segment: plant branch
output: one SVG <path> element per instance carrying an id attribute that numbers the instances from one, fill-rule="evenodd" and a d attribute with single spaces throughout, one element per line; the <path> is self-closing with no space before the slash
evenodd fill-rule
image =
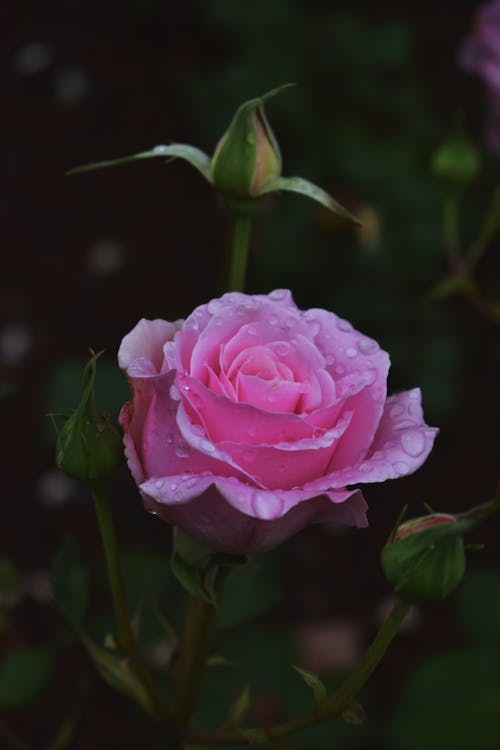
<path id="1" fill-rule="evenodd" d="M 178 670 L 178 695 L 177 720 L 180 727 L 188 727 L 198 698 L 207 658 L 211 643 L 216 617 L 216 607 L 197 596 L 191 595 L 189 603 L 184 628 L 181 640 Z"/>
<path id="2" fill-rule="evenodd" d="M 228 744 L 239 745 L 262 744 L 281 738 L 308 727 L 341 715 L 348 707 L 373 673 L 399 629 L 401 623 L 408 611 L 409 604 L 397 599 L 392 609 L 366 653 L 361 664 L 350 677 L 345 680 L 334 693 L 319 704 L 310 712 L 289 721 L 263 729 L 230 730 L 223 728 L 216 730 L 187 731 L 184 736 L 187 740 L 209 744 Z"/>

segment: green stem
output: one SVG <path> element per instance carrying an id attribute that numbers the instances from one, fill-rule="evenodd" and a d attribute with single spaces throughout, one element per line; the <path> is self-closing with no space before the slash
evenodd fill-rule
<path id="1" fill-rule="evenodd" d="M 102 485 L 95 485 L 92 489 L 105 556 L 109 584 L 112 596 L 117 628 L 117 638 L 119 646 L 128 653 L 136 649 L 136 639 L 130 621 L 119 560 L 116 535 L 108 495 Z"/>
<path id="2" fill-rule="evenodd" d="M 178 670 L 178 699 L 177 718 L 179 726 L 188 728 L 198 698 L 207 658 L 211 644 L 216 617 L 216 608 L 204 600 L 193 595 L 190 599 L 187 612 L 181 641 Z"/>
<path id="3" fill-rule="evenodd" d="M 443 213 L 443 231 L 444 243 L 450 267 L 456 272 L 462 272 L 464 263 L 460 253 L 460 245 L 458 223 L 458 202 L 455 194 L 451 193 L 444 198 Z"/>
<path id="4" fill-rule="evenodd" d="M 243 731 L 221 729 L 212 731 L 208 730 L 190 731 L 185 734 L 186 739 L 207 744 L 225 744 L 244 745 L 264 743 L 286 736 L 303 729 L 340 715 L 348 708 L 372 674 L 387 650 L 408 611 L 410 605 L 400 600 L 396 600 L 393 608 L 367 651 L 361 664 L 355 672 L 343 682 L 337 690 L 310 712 L 290 721 L 264 729 L 249 729 L 247 737 Z"/>
<path id="5" fill-rule="evenodd" d="M 245 282 L 249 242 L 251 229 L 251 217 L 246 214 L 235 214 L 234 223 L 234 234 L 231 259 L 229 274 L 228 287 L 228 291 L 244 291 L 245 287 Z"/>
<path id="6" fill-rule="evenodd" d="M 470 249 L 467 259 L 467 265 L 470 270 L 474 269 L 492 239 L 498 230 L 500 225 L 500 189 L 497 189 L 493 195 L 490 206 L 484 217 L 477 237 Z"/>

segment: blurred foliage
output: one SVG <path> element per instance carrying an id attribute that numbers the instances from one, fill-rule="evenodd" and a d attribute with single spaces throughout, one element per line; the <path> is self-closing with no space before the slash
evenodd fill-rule
<path id="1" fill-rule="evenodd" d="M 48 648 L 33 648 L 22 651 L 11 653 L 3 659 L 0 665 L 0 708 L 5 709 L 14 709 L 21 708 L 37 699 L 47 686 L 52 675 L 54 664 L 54 655 Z"/>

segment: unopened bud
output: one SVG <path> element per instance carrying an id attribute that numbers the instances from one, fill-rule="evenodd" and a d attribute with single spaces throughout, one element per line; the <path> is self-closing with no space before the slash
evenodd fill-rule
<path id="1" fill-rule="evenodd" d="M 463 188 L 477 176 L 480 166 L 479 154 L 475 146 L 462 133 L 458 132 L 450 137 L 447 141 L 440 146 L 434 155 L 431 164 L 431 172 L 447 188 Z"/>
<path id="2" fill-rule="evenodd" d="M 410 602 L 422 602 L 439 600 L 447 596 L 460 582 L 465 572 L 465 555 L 462 535 L 465 526 L 455 516 L 443 513 L 437 513 L 410 520 L 397 528 L 382 551 L 382 564 L 386 576 L 400 598 Z"/>
<path id="3" fill-rule="evenodd" d="M 244 102 L 237 111 L 228 129 L 217 145 L 211 163 L 211 175 L 214 186 L 228 199 L 248 199 L 257 198 L 265 189 L 281 175 L 281 156 L 278 144 L 265 115 L 264 108 L 264 101 L 279 90 L 260 97 Z"/>
<path id="4" fill-rule="evenodd" d="M 85 482 L 99 481 L 109 478 L 123 460 L 123 449 L 121 440 L 118 432 L 104 415 L 98 414 L 94 396 L 94 386 L 96 362 L 99 355 L 93 355 L 85 369 L 83 394 L 79 405 L 67 420 L 58 435 L 56 445 L 56 463 L 59 468 L 70 476 Z"/>

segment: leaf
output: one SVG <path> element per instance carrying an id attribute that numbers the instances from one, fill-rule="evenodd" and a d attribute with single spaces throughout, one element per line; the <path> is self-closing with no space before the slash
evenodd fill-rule
<path id="1" fill-rule="evenodd" d="M 452 274 L 443 279 L 431 289 L 428 296 L 430 300 L 436 301 L 445 299 L 460 293 L 465 289 L 467 282 L 466 278 L 462 275 L 456 274 Z"/>
<path id="2" fill-rule="evenodd" d="M 327 693 L 325 686 L 319 677 L 314 673 L 303 669 L 293 664 L 292 667 L 302 679 L 307 686 L 312 690 L 315 702 L 318 704 L 325 700 Z"/>
<path id="3" fill-rule="evenodd" d="M 211 182 L 210 169 L 210 160 L 209 156 L 199 149 L 190 145 L 176 143 L 168 145 L 159 145 L 150 150 L 111 160 L 91 163 L 74 168 L 67 172 L 68 175 L 80 174 L 86 172 L 105 168 L 112 167 L 131 162 L 154 158 L 163 158 L 168 157 L 171 159 L 180 158 L 186 161 L 199 171 L 208 182 Z"/>
<path id="4" fill-rule="evenodd" d="M 324 206 L 334 213 L 360 226 L 361 222 L 324 190 L 305 179 L 298 177 L 280 177 L 261 190 L 262 194 L 280 191 L 288 191 L 297 193 L 308 197 Z"/>
<path id="5" fill-rule="evenodd" d="M 281 591 L 277 566 L 268 564 L 273 560 L 266 559 L 266 566 L 264 567 L 258 564 L 249 566 L 240 570 L 236 569 L 229 572 L 225 580 L 218 618 L 218 628 L 230 628 L 261 615 L 278 603 L 281 597 Z"/>
<path id="6" fill-rule="evenodd" d="M 88 574 L 81 564 L 79 551 L 74 540 L 68 537 L 62 544 L 54 555 L 51 565 L 50 576 L 53 597 L 64 616 L 74 625 L 80 625 L 86 613 L 88 602 Z"/>
<path id="7" fill-rule="evenodd" d="M 499 646 L 500 642 L 500 573 L 493 568 L 484 567 L 472 571 L 466 576 L 459 591 L 458 600 L 458 607 L 463 622 L 468 632 L 481 643 Z M 487 613 L 486 617 L 479 613 Z"/>
<path id="8" fill-rule="evenodd" d="M 236 727 L 246 718 L 250 705 L 250 690 L 248 686 L 245 686 L 232 705 L 229 711 L 229 715 L 227 720 L 224 724 L 229 727 Z"/>
<path id="9" fill-rule="evenodd" d="M 45 648 L 35 648 L 6 656 L 0 666 L 0 708 L 9 709 L 21 707 L 34 701 L 47 686 L 53 671 L 53 655 L 51 651 Z"/>
<path id="10" fill-rule="evenodd" d="M 90 655 L 101 677 L 113 688 L 126 695 L 140 705 L 146 712 L 151 713 L 152 709 L 150 700 L 141 682 L 137 677 L 128 659 L 118 654 L 109 651 L 96 645 L 86 636 L 80 633 L 82 641 Z"/>
<path id="11" fill-rule="evenodd" d="M 500 712 L 500 652 L 496 650 L 476 648 L 437 655 L 425 662 L 412 673 L 404 686 L 401 701 L 394 715 L 391 729 L 392 749 L 397 750 L 441 750 L 446 747 L 455 750 L 497 750 L 500 742 L 500 725 L 498 719 Z"/>

